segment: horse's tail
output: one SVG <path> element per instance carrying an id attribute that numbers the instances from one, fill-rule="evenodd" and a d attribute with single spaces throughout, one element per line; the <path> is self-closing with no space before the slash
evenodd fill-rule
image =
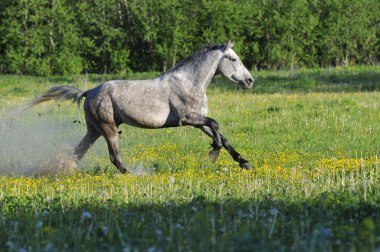
<path id="1" fill-rule="evenodd" d="M 87 96 L 87 91 L 83 91 L 74 87 L 68 86 L 55 86 L 46 91 L 44 94 L 30 101 L 26 104 L 29 108 L 41 103 L 51 100 L 57 100 L 55 101 L 64 100 L 73 100 L 73 103 L 77 103 L 79 107 L 81 102 L 82 98 Z"/>

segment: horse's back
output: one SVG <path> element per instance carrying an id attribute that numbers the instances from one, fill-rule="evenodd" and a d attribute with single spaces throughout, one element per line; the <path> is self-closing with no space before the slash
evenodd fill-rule
<path id="1" fill-rule="evenodd" d="M 96 116 L 101 120 L 105 120 L 109 121 L 111 114 L 116 124 L 125 123 L 133 126 L 149 128 L 157 128 L 164 127 L 168 120 L 170 111 L 169 96 L 169 89 L 156 78 L 151 80 L 130 80 L 110 81 L 103 83 L 87 92 L 87 97 L 85 107 L 88 111 Z"/>

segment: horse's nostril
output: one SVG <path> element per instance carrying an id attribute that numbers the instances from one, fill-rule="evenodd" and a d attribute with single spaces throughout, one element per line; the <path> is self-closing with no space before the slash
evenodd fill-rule
<path id="1" fill-rule="evenodd" d="M 248 78 L 246 79 L 247 83 L 251 84 L 252 82 L 253 84 L 253 79 L 252 78 Z"/>

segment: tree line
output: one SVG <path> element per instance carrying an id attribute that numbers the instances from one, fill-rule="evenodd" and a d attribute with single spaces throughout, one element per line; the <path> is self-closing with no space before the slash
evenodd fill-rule
<path id="1" fill-rule="evenodd" d="M 358 64 L 377 64 L 380 58 L 380 1 L 374 0 L 181 0 L 0 0 L 0 74 L 52 75 L 64 75 L 88 72 L 93 73 L 121 73 L 131 71 L 165 71 L 199 48 L 209 43 L 225 43 L 230 39 L 235 41 L 235 49 L 249 69 L 286 69 L 334 66 L 346 66 Z"/>

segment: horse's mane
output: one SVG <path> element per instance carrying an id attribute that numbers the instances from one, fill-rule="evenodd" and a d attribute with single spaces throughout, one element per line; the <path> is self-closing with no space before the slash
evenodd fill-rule
<path id="1" fill-rule="evenodd" d="M 181 61 L 170 70 L 167 72 L 171 72 L 176 70 L 183 66 L 188 64 L 198 59 L 205 54 L 211 51 L 215 50 L 219 50 L 224 47 L 224 45 L 210 44 L 209 44 L 198 50 L 183 60 Z"/>

